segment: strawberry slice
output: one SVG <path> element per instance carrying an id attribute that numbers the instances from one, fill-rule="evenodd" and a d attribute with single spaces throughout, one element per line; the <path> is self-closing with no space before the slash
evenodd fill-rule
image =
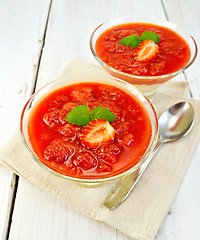
<path id="1" fill-rule="evenodd" d="M 151 40 L 145 40 L 141 42 L 136 50 L 134 55 L 134 59 L 138 61 L 150 61 L 154 59 L 155 59 L 158 54 L 159 50 L 159 48 L 157 44 L 155 44 L 155 42 Z"/>
<path id="2" fill-rule="evenodd" d="M 115 131 L 113 127 L 111 126 L 107 120 L 103 119 L 96 119 L 92 121 L 91 121 L 84 130 L 80 138 L 82 144 L 90 148 L 98 147 L 102 144 L 104 143 L 108 143 L 114 140 L 115 135 Z"/>

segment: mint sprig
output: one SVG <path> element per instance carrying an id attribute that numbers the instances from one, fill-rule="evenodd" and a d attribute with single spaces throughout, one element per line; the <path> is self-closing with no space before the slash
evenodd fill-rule
<path id="1" fill-rule="evenodd" d="M 95 107 L 90 114 L 92 119 L 92 120 L 99 119 L 105 119 L 110 122 L 115 121 L 113 120 L 117 117 L 108 109 L 103 107 L 97 106 L 99 107 Z"/>
<path id="2" fill-rule="evenodd" d="M 160 40 L 159 36 L 154 32 L 150 31 L 144 31 L 146 32 L 142 33 L 140 40 L 140 42 L 146 40 L 151 40 L 155 42 L 157 44 Z"/>
<path id="3" fill-rule="evenodd" d="M 137 48 L 139 44 L 139 36 L 137 35 L 130 35 L 128 36 L 123 38 L 119 43 L 126 46 L 129 46 Z"/>
<path id="4" fill-rule="evenodd" d="M 110 110 L 100 106 L 96 107 L 90 112 L 90 108 L 88 106 L 84 105 L 79 105 L 74 108 L 68 113 L 66 118 L 65 120 L 70 123 L 73 124 L 80 126 L 85 126 L 91 121 L 97 119 L 105 119 L 110 122 L 114 121 L 114 120 L 116 117 Z"/>
<path id="5" fill-rule="evenodd" d="M 141 37 L 140 37 L 137 35 L 131 35 L 127 36 L 120 40 L 119 44 L 126 45 L 124 46 L 129 46 L 137 48 L 139 46 L 140 42 L 144 41 L 145 40 L 151 40 L 155 42 L 157 44 L 160 40 L 159 36 L 154 32 L 152 31 L 146 31 L 142 33 Z"/>
<path id="6" fill-rule="evenodd" d="M 81 105 L 77 106 L 68 113 L 66 118 L 65 120 L 70 123 L 80 126 L 83 126 L 88 124 L 91 120 L 90 112 L 90 108 L 88 106 L 84 105 Z"/>

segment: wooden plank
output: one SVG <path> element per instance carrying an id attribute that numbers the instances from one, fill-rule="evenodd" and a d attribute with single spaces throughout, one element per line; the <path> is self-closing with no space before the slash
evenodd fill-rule
<path id="1" fill-rule="evenodd" d="M 6 141 L 19 125 L 19 119 L 21 111 L 26 99 L 29 97 L 32 92 L 36 73 L 38 60 L 42 45 L 41 39 L 42 41 L 49 5 L 49 0 L 42 1 L 38 0 L 32 2 L 23 0 L 13 1 L 9 0 L 2 3 L 0 10 L 0 51 L 1 55 L 0 62 L 0 85 L 1 83 L 0 94 L 0 145 L 1 145 Z M 0 239 L 5 239 L 8 226 L 11 203 L 14 189 L 12 188 L 15 181 L 15 175 L 0 167 Z"/>
<path id="2" fill-rule="evenodd" d="M 173 239 L 180 240 L 197 239 L 200 235 L 200 204 L 199 206 L 200 198 L 200 194 L 199 185 L 200 179 L 199 175 L 200 167 L 199 159 L 200 153 L 200 141 L 199 141 L 195 151 L 189 168 L 184 178 L 179 191 L 173 204 L 170 213 L 167 218 L 165 224 L 161 230 L 156 240 L 169 240 Z"/>
<path id="3" fill-rule="evenodd" d="M 53 2 L 42 57 L 38 77 L 37 88 L 56 78 L 70 59 L 77 59 L 97 64 L 89 50 L 89 39 L 92 32 L 99 24 L 111 18 L 116 17 L 132 15 L 142 15 L 148 17 L 152 17 L 156 16 L 161 19 L 166 19 L 160 0 L 154 0 L 150 2 L 147 0 L 135 1 L 129 0 L 117 1 L 113 0 L 107 1 L 94 1 L 90 0 L 84 1 L 61 0 Z M 92 220 L 67 207 L 57 200 L 52 197 L 47 193 L 41 191 L 37 188 L 24 180 L 20 179 L 10 233 L 10 239 L 58 239 L 71 239 L 75 240 L 82 239 L 95 239 L 126 240 L 130 239 L 117 231 L 101 223 Z M 26 224 L 26 228 L 20 228 Z"/>
<path id="4" fill-rule="evenodd" d="M 172 239 L 181 240 L 194 239 L 199 238 L 196 236 L 200 236 L 200 209 L 199 205 L 200 199 L 200 189 L 199 187 L 200 177 L 199 173 L 200 169 L 199 154 L 200 156 L 200 141 L 199 141 L 190 166 L 187 172 L 176 198 L 174 203 L 170 214 L 167 219 L 166 223 L 160 233 L 158 239 L 165 239 L 167 240 Z M 163 3 L 169 20 L 183 27 L 184 29 L 192 34 L 197 42 L 197 45 L 200 46 L 199 33 L 198 29 L 198 25 L 200 21 L 200 1 L 191 0 L 177 1 L 179 0 L 172 1 L 164 0 Z M 199 56 L 198 56 L 195 63 L 187 70 L 185 72 L 192 96 L 195 98 L 200 98 L 200 87 L 199 78 L 200 74 L 199 63 Z"/>
<path id="5" fill-rule="evenodd" d="M 182 1 L 178 0 L 173 1 L 163 0 L 163 3 L 166 10 L 167 15 L 170 21 L 174 22 L 182 27 L 192 35 L 197 43 L 199 49 L 200 43 L 199 33 L 200 13 L 200 1 L 192 0 L 186 0 Z M 199 64 L 200 60 L 200 56 L 198 53 L 198 55 L 195 62 L 185 71 L 192 95 L 195 98 L 200 98 L 200 80 L 199 82 L 200 71 Z"/>
<path id="6" fill-rule="evenodd" d="M 13 197 L 13 196 L 15 185 L 16 178 L 14 174 L 12 173 L 0 166 L 0 239 L 6 239 L 7 234 L 8 230 L 8 226 L 10 221 L 10 215 L 12 207 Z"/>
<path id="7" fill-rule="evenodd" d="M 38 79 L 37 87 L 41 87 L 46 83 L 58 77 L 69 60 L 76 59 L 99 65 L 91 53 L 89 46 L 89 40 L 92 33 L 97 26 L 106 21 L 115 17 L 134 16 L 141 16 L 149 18 L 157 16 L 157 18 L 165 20 L 165 15 L 161 5 L 160 0 L 154 0 L 150 2 L 146 0 L 137 1 L 127 0 L 114 1 L 116 0 L 105 1 L 97 0 L 98 1 L 86 0 L 83 2 L 80 0 L 70 0 L 66 1 L 62 0 L 58 2 L 54 1 L 52 7 L 52 13 L 50 17 L 45 44 Z"/>
<path id="8" fill-rule="evenodd" d="M 19 185 L 12 222 L 9 240 L 14 240 L 18 239 L 23 240 L 29 239 L 30 240 L 46 239 L 47 240 L 80 239 L 92 239 L 99 240 L 103 239 L 107 240 L 114 239 L 115 233 L 116 231 L 102 223 L 94 221 L 93 220 L 82 215 L 70 208 L 69 208 L 59 200 L 45 192 L 41 190 L 32 184 L 25 180 L 21 178 L 19 181 Z"/>

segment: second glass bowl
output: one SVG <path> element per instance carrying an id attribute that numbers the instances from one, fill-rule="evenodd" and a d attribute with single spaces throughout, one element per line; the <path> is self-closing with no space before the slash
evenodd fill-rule
<path id="1" fill-rule="evenodd" d="M 106 70 L 110 75 L 128 82 L 132 84 L 144 93 L 149 97 L 153 95 L 158 87 L 171 79 L 188 68 L 194 61 L 197 55 L 197 46 L 195 41 L 191 35 L 183 30 L 181 27 L 175 24 L 168 21 L 160 21 L 142 18 L 132 17 L 123 17 L 121 18 L 113 19 L 98 26 L 94 31 L 91 36 L 90 41 L 90 48 L 92 53 L 96 59 Z M 168 74 L 157 76 L 141 76 L 129 74 L 118 70 L 110 66 L 101 59 L 98 55 L 96 51 L 96 43 L 101 34 L 110 29 L 119 25 L 126 24 L 129 23 L 146 23 L 155 25 L 165 27 L 172 30 L 178 34 L 186 41 L 189 46 L 191 53 L 190 59 L 186 65 L 182 68 L 174 72 Z"/>

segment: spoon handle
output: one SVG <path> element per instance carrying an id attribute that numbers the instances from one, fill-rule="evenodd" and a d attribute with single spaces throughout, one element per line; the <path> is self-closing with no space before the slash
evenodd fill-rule
<path id="1" fill-rule="evenodd" d="M 138 181 L 149 164 L 151 160 L 163 142 L 164 141 L 160 138 L 157 142 L 157 143 L 154 149 L 151 154 L 145 162 L 135 171 L 127 175 L 120 180 L 113 188 L 108 194 L 105 199 L 103 203 L 103 205 L 110 209 L 113 209 L 123 202 L 129 195 L 134 187 Z"/>

